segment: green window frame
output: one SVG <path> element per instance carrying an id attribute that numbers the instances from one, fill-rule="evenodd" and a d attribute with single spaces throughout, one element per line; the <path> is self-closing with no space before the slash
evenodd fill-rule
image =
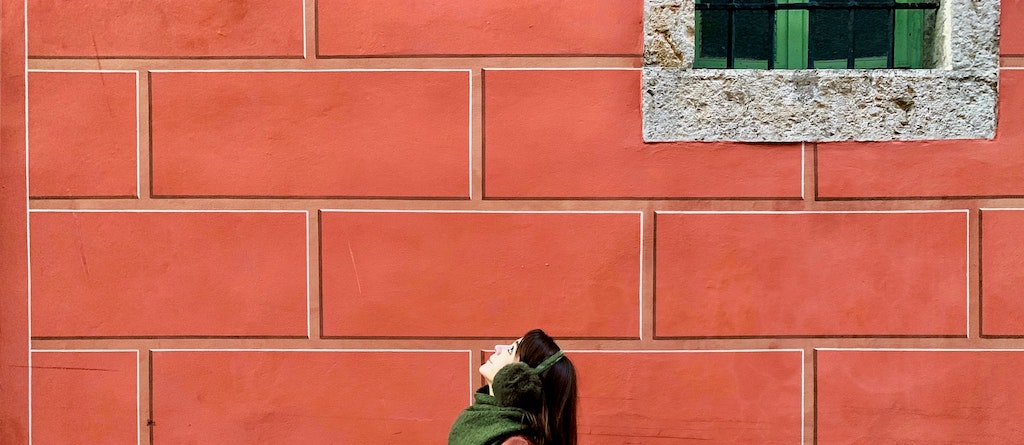
<path id="1" fill-rule="evenodd" d="M 695 13 L 695 47 L 693 67 L 717 69 L 847 69 L 852 61 L 852 68 L 861 69 L 893 68 L 898 69 L 919 69 L 928 67 L 925 48 L 930 46 L 930 33 L 926 26 L 934 23 L 936 4 L 919 3 L 915 0 L 895 0 L 894 4 L 912 6 L 912 9 L 902 9 L 898 6 L 881 14 L 890 14 L 883 20 L 892 20 L 891 24 L 882 23 L 886 33 L 891 25 L 893 39 L 888 42 L 891 55 L 854 57 L 851 42 L 850 57 L 840 58 L 816 58 L 812 61 L 811 23 L 812 15 L 824 10 L 818 18 L 830 13 L 844 14 L 850 9 L 792 9 L 783 5 L 794 5 L 798 8 L 826 4 L 829 0 L 818 3 L 813 0 L 774 0 L 774 7 L 758 9 L 749 5 L 760 0 L 724 0 L 748 3 L 747 8 L 728 13 L 738 18 L 730 26 L 740 28 L 738 32 L 730 28 L 731 35 L 724 45 L 732 45 L 731 51 L 743 53 L 735 48 L 743 35 L 765 36 L 764 30 L 752 29 L 762 23 L 774 33 L 766 57 L 751 57 L 747 54 L 732 55 L 733 62 L 730 68 L 722 43 L 724 11 L 720 9 L 702 10 L 699 6 Z M 847 38 L 856 39 L 857 35 L 853 30 L 854 14 L 861 10 L 854 7 L 850 15 L 850 32 Z M 696 4 L 722 4 L 723 0 L 697 0 Z M 718 40 L 716 45 L 709 45 L 705 40 L 706 33 Z M 764 15 L 764 20 L 752 19 L 751 15 Z M 865 11 L 886 11 L 877 7 Z M 771 65 L 767 57 L 773 57 Z M 710 46 L 714 47 L 709 51 L 704 51 Z M 770 19 L 774 14 L 774 24 Z"/>

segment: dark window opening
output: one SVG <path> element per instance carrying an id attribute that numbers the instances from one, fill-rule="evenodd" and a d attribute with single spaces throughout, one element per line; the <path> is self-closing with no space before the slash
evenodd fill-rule
<path id="1" fill-rule="evenodd" d="M 930 63 L 927 49 L 932 47 L 932 28 L 939 5 L 936 1 L 886 0 L 696 0 L 694 68 L 781 69 L 927 68 Z"/>

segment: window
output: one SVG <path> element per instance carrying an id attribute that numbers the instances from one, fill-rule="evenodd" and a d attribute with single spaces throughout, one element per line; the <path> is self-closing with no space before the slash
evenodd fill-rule
<path id="1" fill-rule="evenodd" d="M 849 69 L 862 68 L 926 68 L 933 63 L 925 60 L 923 48 L 932 46 L 929 40 L 933 35 L 930 25 L 934 23 L 938 2 L 902 0 L 696 0 L 694 68 L 806 69 L 811 68 Z"/>
<path id="2" fill-rule="evenodd" d="M 643 135 L 647 142 L 683 141 L 816 142 L 823 141 L 871 141 L 992 138 L 995 133 L 999 70 L 998 63 L 999 0 L 646 0 L 642 95 Z"/>

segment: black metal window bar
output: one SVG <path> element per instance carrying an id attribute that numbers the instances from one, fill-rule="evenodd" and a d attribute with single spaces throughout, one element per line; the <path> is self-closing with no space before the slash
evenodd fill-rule
<path id="1" fill-rule="evenodd" d="M 894 0 L 812 0 L 802 3 L 784 3 L 735 0 L 706 0 L 702 2 L 698 0 L 694 7 L 699 11 L 727 11 L 727 21 L 726 68 L 734 68 L 736 39 L 735 12 L 740 10 L 761 11 L 769 11 L 769 35 L 772 41 L 770 54 L 767 60 L 769 70 L 774 68 L 774 56 L 776 49 L 775 37 L 776 29 L 776 13 L 780 10 L 806 10 L 811 12 L 823 10 L 847 10 L 847 33 L 849 45 L 847 53 L 847 69 L 855 68 L 856 42 L 854 38 L 855 11 L 864 10 L 887 10 L 887 32 L 890 46 L 887 57 L 887 68 L 894 68 L 895 38 L 895 10 L 937 10 L 940 4 L 933 2 L 915 2 L 899 3 Z M 807 56 L 808 68 L 814 68 L 814 39 L 809 38 Z M 815 20 L 811 19 L 807 26 L 808 34 L 813 35 Z"/>

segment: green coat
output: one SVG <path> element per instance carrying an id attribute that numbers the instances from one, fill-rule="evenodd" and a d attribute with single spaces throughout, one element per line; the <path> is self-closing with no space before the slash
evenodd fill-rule
<path id="1" fill-rule="evenodd" d="M 463 411 L 453 424 L 449 436 L 448 445 L 489 445 L 500 444 L 507 438 L 517 435 L 529 436 L 533 433 L 527 422 L 528 413 L 523 408 L 500 406 L 494 396 L 489 395 L 486 386 L 474 395 L 474 403 Z"/>

